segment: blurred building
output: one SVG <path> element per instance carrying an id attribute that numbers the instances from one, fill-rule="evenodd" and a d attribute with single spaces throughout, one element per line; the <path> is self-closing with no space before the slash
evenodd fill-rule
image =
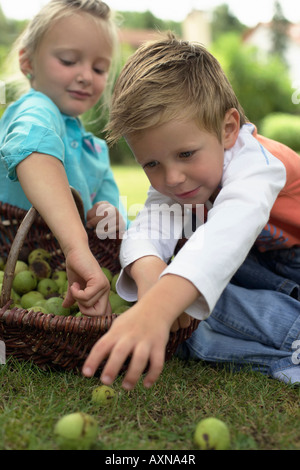
<path id="1" fill-rule="evenodd" d="M 293 81 L 300 81 L 300 24 L 291 24 L 288 26 L 287 33 L 287 38 L 286 49 L 284 54 L 284 58 L 290 72 L 290 76 Z M 259 23 L 253 28 L 248 30 L 244 36 L 244 43 L 256 46 L 263 56 L 263 54 L 270 54 L 272 50 L 272 32 L 271 23 Z"/>
<path id="2" fill-rule="evenodd" d="M 183 39 L 190 41 L 198 42 L 202 44 L 207 48 L 211 43 L 211 25 L 209 17 L 207 12 L 198 10 L 192 10 L 185 19 L 182 24 L 182 31 Z"/>

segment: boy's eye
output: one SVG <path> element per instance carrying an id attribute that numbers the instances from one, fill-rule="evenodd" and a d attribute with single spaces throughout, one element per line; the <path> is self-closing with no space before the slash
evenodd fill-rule
<path id="1" fill-rule="evenodd" d="M 144 170 L 146 168 L 153 168 L 159 163 L 156 161 L 153 161 L 149 162 L 143 166 Z"/>
<path id="2" fill-rule="evenodd" d="M 193 151 L 188 151 L 184 152 L 182 152 L 178 155 L 183 158 L 187 158 L 193 155 Z"/>

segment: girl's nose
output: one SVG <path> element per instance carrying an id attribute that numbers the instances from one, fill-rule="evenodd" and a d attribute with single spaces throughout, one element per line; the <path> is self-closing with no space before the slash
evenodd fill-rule
<path id="1" fill-rule="evenodd" d="M 92 80 L 92 74 L 91 70 L 87 67 L 81 69 L 77 76 L 77 79 L 78 83 L 82 83 L 86 85 L 86 84 L 90 84 Z"/>

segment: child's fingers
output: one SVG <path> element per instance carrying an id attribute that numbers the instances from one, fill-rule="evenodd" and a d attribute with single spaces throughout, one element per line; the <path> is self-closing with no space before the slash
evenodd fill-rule
<path id="1" fill-rule="evenodd" d="M 145 387 L 148 388 L 152 386 L 156 381 L 159 377 L 162 372 L 164 366 L 165 358 L 165 349 L 164 349 L 160 351 L 156 350 L 154 355 L 153 356 L 150 361 L 150 366 L 148 371 L 145 377 L 143 382 Z"/>

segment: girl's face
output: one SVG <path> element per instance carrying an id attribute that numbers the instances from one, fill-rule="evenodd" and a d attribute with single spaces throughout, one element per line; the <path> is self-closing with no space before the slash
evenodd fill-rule
<path id="1" fill-rule="evenodd" d="M 100 21 L 96 22 L 89 14 L 75 14 L 58 20 L 48 31 L 43 38 L 31 62 L 31 71 L 33 78 L 31 84 L 35 90 L 42 92 L 52 99 L 62 113 L 75 117 L 85 112 L 97 103 L 106 85 L 112 54 L 112 46 L 109 41 L 107 35 L 100 26 Z"/>
<path id="2" fill-rule="evenodd" d="M 147 129 L 127 137 L 127 141 L 133 152 L 137 161 L 143 168 L 153 187 L 161 193 L 171 198 L 182 205 L 187 204 L 203 204 L 208 201 L 218 187 L 222 179 L 224 158 L 224 150 L 234 145 L 239 127 L 239 120 L 237 110 L 232 110 L 225 116 L 222 139 L 221 143 L 215 135 L 200 128 L 196 121 L 172 121 L 155 128 Z"/>

